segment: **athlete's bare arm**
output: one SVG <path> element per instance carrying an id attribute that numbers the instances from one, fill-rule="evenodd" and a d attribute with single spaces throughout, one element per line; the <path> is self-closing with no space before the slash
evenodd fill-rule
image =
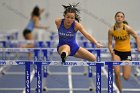
<path id="1" fill-rule="evenodd" d="M 131 27 L 127 25 L 126 28 L 129 34 L 130 33 L 132 35 L 136 42 L 138 51 L 140 52 L 140 42 L 139 38 L 137 34 L 133 29 L 132 27 L 131 29 Z"/>
<path id="2" fill-rule="evenodd" d="M 62 20 L 61 18 L 57 18 L 56 20 L 55 18 L 55 23 L 57 27 L 57 30 L 59 28 Z"/>
<path id="3" fill-rule="evenodd" d="M 96 46 L 97 47 L 102 47 L 102 45 L 98 43 L 96 39 L 90 35 L 80 23 L 76 22 L 75 28 L 81 32 L 89 41 L 93 42 Z"/>
<path id="4" fill-rule="evenodd" d="M 39 23 L 40 19 L 39 21 L 39 17 L 35 16 L 33 18 L 35 24 L 35 28 L 44 29 L 48 29 L 50 27 L 46 26 L 41 26 Z"/>
<path id="5" fill-rule="evenodd" d="M 112 40 L 113 38 L 112 33 L 112 29 L 109 29 L 108 32 L 108 47 L 111 54 L 112 56 L 114 53 L 112 46 Z"/>

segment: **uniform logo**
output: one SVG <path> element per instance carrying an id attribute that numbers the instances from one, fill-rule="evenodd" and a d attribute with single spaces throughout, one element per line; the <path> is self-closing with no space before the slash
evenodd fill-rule
<path id="1" fill-rule="evenodd" d="M 129 55 L 127 59 L 129 60 L 132 60 L 132 57 L 130 56 Z"/>

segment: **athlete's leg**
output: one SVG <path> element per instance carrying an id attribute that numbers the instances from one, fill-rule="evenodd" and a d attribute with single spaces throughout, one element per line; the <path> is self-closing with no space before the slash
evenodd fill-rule
<path id="1" fill-rule="evenodd" d="M 123 71 L 123 78 L 126 80 L 128 80 L 131 74 L 131 66 L 124 66 L 122 67 Z M 128 61 L 129 60 L 125 61 L 128 62 Z"/>
<path id="2" fill-rule="evenodd" d="M 70 46 L 66 44 L 61 46 L 60 46 L 58 50 L 59 54 L 62 54 L 64 51 L 66 54 L 67 57 L 70 53 Z"/>
<path id="3" fill-rule="evenodd" d="M 89 61 L 95 61 L 96 59 L 95 55 L 94 55 L 87 50 L 81 47 L 80 47 L 74 56 L 80 58 L 85 59 Z"/>
<path id="4" fill-rule="evenodd" d="M 33 36 L 31 32 L 29 34 L 29 32 L 25 34 L 24 35 L 25 40 L 33 40 Z M 21 47 L 23 48 L 34 48 L 34 43 L 29 43 L 31 44 L 28 44 L 24 46 Z M 28 53 L 28 57 L 31 61 L 32 59 L 32 53 Z"/>
<path id="5" fill-rule="evenodd" d="M 114 66 L 115 79 L 115 82 L 120 92 L 121 93 L 122 89 L 122 86 L 120 78 L 120 66 Z"/>
<path id="6" fill-rule="evenodd" d="M 121 93 L 122 91 L 122 86 L 120 78 L 120 66 L 114 66 L 113 69 L 114 67 L 115 78 L 115 82 L 120 92 Z M 121 60 L 119 56 L 115 55 L 114 54 L 113 61 L 120 61 Z"/>
<path id="7" fill-rule="evenodd" d="M 30 31 L 30 33 L 26 33 L 24 36 L 25 40 L 33 40 L 33 35 Z M 28 44 L 24 46 L 21 47 L 23 48 L 34 48 L 34 44 L 33 43 L 29 43 L 31 44 Z"/>
<path id="8" fill-rule="evenodd" d="M 70 53 L 70 46 L 66 44 L 61 46 L 58 48 L 58 51 L 61 56 L 62 60 L 62 62 L 65 62 L 66 58 Z"/>

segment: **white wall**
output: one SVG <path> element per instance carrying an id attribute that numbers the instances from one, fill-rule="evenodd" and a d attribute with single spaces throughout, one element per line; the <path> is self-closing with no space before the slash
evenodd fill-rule
<path id="1" fill-rule="evenodd" d="M 49 13 L 49 17 L 47 18 L 46 19 L 44 14 L 42 17 L 42 24 L 50 25 L 51 29 L 55 31 L 57 30 L 55 25 L 54 22 L 55 18 L 58 17 L 62 17 L 63 19 L 63 7 L 60 5 L 64 4 L 66 5 L 69 3 L 75 3 L 80 2 L 79 8 L 81 9 L 81 14 L 80 14 L 82 22 L 81 20 L 81 22 L 87 30 L 90 33 L 96 38 L 99 40 L 107 39 L 107 31 L 110 26 L 114 24 L 114 16 L 117 11 L 122 11 L 125 13 L 126 17 L 126 19 L 131 26 L 136 30 L 140 30 L 140 25 L 139 27 L 140 21 L 140 13 L 138 10 L 140 7 L 139 2 L 140 4 L 140 0 L 0 0 L 0 12 L 1 10 L 0 17 L 0 27 L 1 31 L 4 30 L 13 29 L 17 28 L 18 29 L 23 29 L 26 25 L 30 17 L 30 13 L 35 5 L 38 5 L 44 8 L 46 8 L 46 12 Z M 12 9 L 8 9 L 6 5 L 10 6 Z M 12 10 L 13 8 L 15 10 L 13 11 Z M 4 1 L 5 3 L 5 4 L 3 3 Z M 16 9 L 16 12 L 14 12 L 15 11 Z"/>
<path id="2" fill-rule="evenodd" d="M 18 29 L 22 29 L 26 26 L 28 21 L 29 21 L 31 12 L 35 5 L 38 5 L 43 8 L 46 8 L 47 4 L 46 6 L 46 0 L 42 0 L 40 3 L 40 0 L 0 0 L 0 28 L 1 30 Z"/>

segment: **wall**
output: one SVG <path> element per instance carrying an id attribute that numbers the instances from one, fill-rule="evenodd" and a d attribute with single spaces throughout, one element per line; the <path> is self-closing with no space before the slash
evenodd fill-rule
<path id="1" fill-rule="evenodd" d="M 106 40 L 107 38 L 107 32 L 109 28 L 113 23 L 114 25 L 114 16 L 117 11 L 122 11 L 125 13 L 126 17 L 126 19 L 133 28 L 138 31 L 140 30 L 140 25 L 139 27 L 140 21 L 140 12 L 138 12 L 138 9 L 140 9 L 139 2 L 140 4 L 140 0 L 0 0 L 0 12 L 1 10 L 0 17 L 0 27 L 1 31 L 5 31 L 12 29 L 21 29 L 18 31 L 22 32 L 22 30 L 26 25 L 30 17 L 30 13 L 35 5 L 38 5 L 44 8 L 46 8 L 46 13 L 50 15 L 47 18 L 45 14 L 41 16 L 43 17 L 42 18 L 41 23 L 46 25 L 50 25 L 50 29 L 54 31 L 57 31 L 55 26 L 54 21 L 56 17 L 62 17 L 63 19 L 63 7 L 61 6 L 62 4 L 66 5 L 69 3 L 75 3 L 80 2 L 79 7 L 81 11 L 81 15 L 80 13 L 81 19 L 82 21 L 81 22 L 87 30 L 90 33 L 96 38 L 99 40 Z"/>

